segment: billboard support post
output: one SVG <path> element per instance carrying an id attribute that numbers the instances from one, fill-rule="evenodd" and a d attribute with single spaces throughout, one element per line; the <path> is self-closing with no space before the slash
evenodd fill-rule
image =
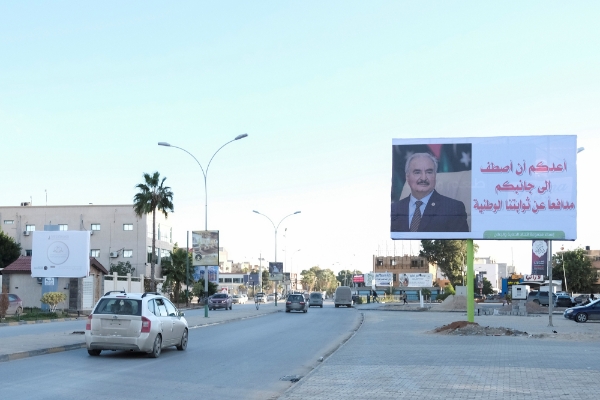
<path id="1" fill-rule="evenodd" d="M 467 243 L 467 318 L 468 322 L 474 322 L 474 261 L 473 240 L 468 238 Z"/>
<path id="2" fill-rule="evenodd" d="M 549 291 L 548 296 L 549 294 L 549 303 L 548 307 L 549 317 L 549 321 L 548 326 L 553 327 L 552 317 L 553 311 L 553 292 L 554 294 L 553 285 L 553 275 L 552 269 L 553 265 L 552 260 L 552 240 L 549 240 L 548 243 L 548 271 Z"/>

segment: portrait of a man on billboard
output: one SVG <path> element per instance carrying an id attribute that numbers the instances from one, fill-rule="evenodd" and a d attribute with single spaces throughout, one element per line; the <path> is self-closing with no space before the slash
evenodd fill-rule
<path id="1" fill-rule="evenodd" d="M 446 144 L 444 145 L 418 145 L 394 146 L 394 163 L 391 212 L 391 232 L 469 232 L 470 196 L 471 144 Z"/>

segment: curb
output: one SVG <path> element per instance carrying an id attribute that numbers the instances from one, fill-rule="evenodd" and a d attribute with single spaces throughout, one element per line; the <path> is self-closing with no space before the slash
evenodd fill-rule
<path id="1" fill-rule="evenodd" d="M 60 322 L 73 321 L 82 320 L 84 319 L 76 318 L 59 318 L 55 319 L 38 320 L 30 321 L 20 321 L 16 322 L 0 323 L 0 327 L 15 326 L 45 323 Z"/>
<path id="2" fill-rule="evenodd" d="M 79 343 L 75 344 L 34 350 L 23 352 L 8 354 L 0 354 L 0 362 L 6 362 L 25 358 L 42 355 L 55 353 L 73 350 L 81 349 L 86 347 L 86 343 Z"/>

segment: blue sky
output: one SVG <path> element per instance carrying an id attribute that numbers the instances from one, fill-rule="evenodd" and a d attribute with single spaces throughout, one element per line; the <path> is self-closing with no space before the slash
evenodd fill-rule
<path id="1" fill-rule="evenodd" d="M 270 262 L 273 258 L 273 226 L 254 209 L 277 221 L 296 210 L 303 211 L 281 223 L 278 261 L 293 262 L 295 271 L 318 264 L 321 268 L 370 270 L 372 254 L 393 255 L 394 244 L 388 239 L 392 138 L 460 137 L 575 134 L 585 151 L 579 154 L 578 241 L 563 244 L 568 248 L 587 245 L 600 250 L 595 220 L 596 160 L 600 158 L 600 28 L 600 5 L 596 2 L 532 1 L 528 2 L 274 1 L 252 2 L 53 2 L 5 2 L 0 5 L 0 137 L 2 181 L 0 205 L 17 205 L 32 198 L 34 205 L 43 205 L 48 191 L 48 204 L 130 204 L 144 172 L 160 171 L 174 191 L 175 214 L 170 217 L 179 244 L 185 243 L 185 231 L 204 228 L 204 196 L 202 174 L 192 158 L 179 150 L 156 146 L 162 140 L 192 152 L 205 167 L 215 150 L 239 134 L 248 133 L 249 137 L 226 146 L 215 156 L 208 174 L 208 228 L 221 230 L 221 242 L 234 261 L 256 261 L 261 253 Z M 530 242 L 478 242 L 481 256 L 494 256 L 498 262 L 514 262 L 522 272 L 528 272 Z M 396 243 L 396 254 L 417 250 L 417 243 Z"/>

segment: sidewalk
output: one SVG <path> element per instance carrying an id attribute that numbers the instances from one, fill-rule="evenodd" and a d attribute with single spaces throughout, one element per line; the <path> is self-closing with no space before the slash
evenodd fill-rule
<path id="1" fill-rule="evenodd" d="M 40 355 L 85 348 L 85 338 L 84 333 L 86 317 L 84 316 L 78 319 L 82 324 L 81 330 L 52 333 L 24 335 L 3 338 L 0 342 L 0 362 L 8 361 Z M 239 306 L 234 306 L 232 310 L 221 310 L 209 311 L 208 318 L 204 318 L 204 309 L 200 308 L 187 310 L 183 309 L 189 328 L 193 329 L 250 318 L 254 318 L 284 310 L 285 304 L 276 307 L 271 303 L 261 304 L 259 311 L 253 305 Z M 32 322 L 25 324 L 11 323 L 10 326 L 5 326 L 0 329 L 9 329 L 13 326 L 33 325 L 51 322 L 55 324 L 59 324 L 64 321 L 73 321 L 77 319 L 69 318 L 59 321 L 52 320 Z"/>
<path id="2" fill-rule="evenodd" d="M 466 312 L 418 311 L 416 305 L 406 310 L 393 312 L 383 304 L 380 310 L 373 304 L 356 306 L 357 310 L 365 315 L 365 322 L 352 338 L 281 396 L 281 400 L 312 399 L 409 399 L 418 398 L 447 400 L 451 399 L 522 400 L 541 399 L 597 399 L 600 391 L 600 322 L 575 323 L 558 315 L 553 315 L 553 326 L 548 326 L 548 314 L 529 316 L 499 315 L 475 316 L 475 322 L 482 326 L 511 328 L 528 333 L 520 336 L 453 335 L 431 332 L 436 328 L 457 321 L 467 321 Z"/>

